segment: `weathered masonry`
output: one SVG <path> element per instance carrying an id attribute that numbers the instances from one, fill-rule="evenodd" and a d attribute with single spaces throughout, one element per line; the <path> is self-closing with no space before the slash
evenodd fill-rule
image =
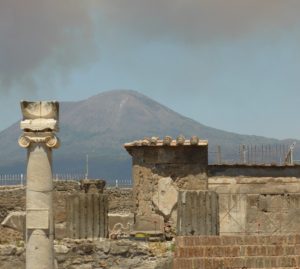
<path id="1" fill-rule="evenodd" d="M 210 202 L 209 197 L 217 197 L 217 195 L 210 195 L 208 189 L 208 177 L 207 173 L 208 161 L 208 142 L 197 137 L 192 137 L 189 141 L 180 135 L 175 141 L 170 137 L 166 137 L 162 140 L 155 138 L 140 140 L 125 144 L 126 149 L 132 157 L 133 167 L 133 197 L 135 206 L 134 211 L 136 218 L 136 227 L 140 226 L 138 222 L 147 217 L 155 219 L 155 225 L 153 224 L 153 229 L 162 226 L 158 222 L 162 221 L 177 229 L 177 234 L 209 234 L 214 231 L 213 235 L 218 233 L 218 228 L 208 228 L 203 230 L 197 226 L 202 225 L 203 218 L 211 219 L 207 222 L 209 226 L 213 220 L 214 225 L 218 225 L 218 210 L 213 209 L 212 212 L 208 212 L 213 207 L 205 207 L 206 203 Z M 199 210 L 195 210 L 203 201 L 203 196 L 208 199 L 201 208 L 206 208 L 206 211 L 201 213 Z M 184 221 L 179 215 L 177 223 L 177 212 L 181 213 L 186 208 L 191 214 L 185 215 Z M 212 202 L 217 208 L 219 202 Z M 188 199 L 183 199 L 183 197 L 188 197 Z M 180 192 L 180 201 L 178 199 Z"/>

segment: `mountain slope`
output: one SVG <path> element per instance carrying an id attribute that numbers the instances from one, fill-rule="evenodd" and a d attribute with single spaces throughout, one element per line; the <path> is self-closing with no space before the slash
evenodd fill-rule
<path id="1" fill-rule="evenodd" d="M 210 151 L 214 150 L 216 145 L 221 145 L 223 158 L 228 160 L 237 159 L 239 144 L 274 144 L 283 143 L 290 144 L 292 141 L 282 141 L 256 136 L 241 135 L 220 130 L 205 126 L 181 115 L 143 95 L 133 91 L 118 90 L 106 92 L 78 102 L 61 103 L 60 116 L 60 131 L 58 135 L 62 142 L 61 148 L 54 151 L 54 168 L 55 172 L 84 173 L 86 153 L 89 155 L 90 174 L 95 177 L 103 177 L 111 179 L 130 177 L 130 158 L 122 146 L 126 142 L 145 137 L 170 135 L 174 137 L 182 134 L 188 137 L 195 135 L 209 140 Z M 24 150 L 18 147 L 17 140 L 21 133 L 18 122 L 0 133 L 0 173 L 23 171 L 26 155 Z M 211 159 L 216 157 L 211 154 Z"/>

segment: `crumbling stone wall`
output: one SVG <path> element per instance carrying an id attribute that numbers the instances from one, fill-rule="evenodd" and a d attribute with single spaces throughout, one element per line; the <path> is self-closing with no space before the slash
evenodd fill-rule
<path id="1" fill-rule="evenodd" d="M 56 228 L 56 238 L 62 238 L 66 236 L 66 201 L 67 197 L 80 191 L 80 184 L 76 181 L 54 181 L 54 190 L 53 194 L 54 210 L 54 216 Z M 0 186 L 0 218 L 2 222 L 9 213 L 15 211 L 25 211 L 25 187 L 17 186 Z M 109 213 L 129 213 L 133 210 L 132 189 L 109 188 L 104 190 L 104 193 L 108 195 L 109 203 Z M 5 228 L 0 225 L 0 243 L 16 242 L 23 239 L 22 233 L 9 228 Z"/>
<path id="2" fill-rule="evenodd" d="M 125 240 L 120 240 L 116 241 L 110 240 L 93 241 L 85 240 L 74 240 L 67 239 L 55 243 L 54 247 L 55 253 L 55 258 L 57 263 L 58 269 L 91 269 L 95 268 L 128 269 L 172 269 L 172 243 L 149 243 Z M 13 244 L 7 245 L 0 245 L 0 269 L 6 269 L 10 268 L 19 269 L 25 269 L 25 250 L 22 243 L 17 245 Z"/>
<path id="3" fill-rule="evenodd" d="M 55 181 L 54 184 L 53 200 L 54 204 L 54 215 L 55 223 L 57 224 L 61 224 L 66 222 L 66 197 L 71 195 L 80 191 L 80 186 L 78 182 L 74 181 Z"/>
<path id="4" fill-rule="evenodd" d="M 209 180 L 209 189 L 216 191 L 219 195 L 220 229 L 220 234 L 226 235 L 247 234 L 291 234 L 300 233 L 300 178 L 284 178 L 262 177 L 211 177 Z"/>
<path id="5" fill-rule="evenodd" d="M 297 269 L 300 265 L 300 253 L 299 242 L 300 236 L 299 235 L 274 235 L 264 236 L 260 235 L 242 236 L 184 236 L 176 238 L 176 245 L 174 259 L 174 265 L 173 269 L 193 269 L 197 268 L 216 269 L 235 269 L 260 268 Z"/>
<path id="6" fill-rule="evenodd" d="M 4 219 L 10 212 L 15 211 L 24 211 L 25 209 L 25 188 L 23 187 L 18 187 L 2 186 L 0 189 L 0 221 L 1 223 Z M 23 239 L 23 234 L 17 231 L 7 228 L 5 228 L 0 225 L 0 244 L 17 241 Z"/>
<path id="7" fill-rule="evenodd" d="M 133 212 L 134 206 L 132 189 L 130 188 L 108 188 L 104 190 L 104 194 L 107 194 L 108 198 L 109 210 L 110 213 L 129 213 Z"/>
<path id="8" fill-rule="evenodd" d="M 20 211 L 25 210 L 25 188 L 23 187 L 17 187 L 17 188 L 6 186 L 4 186 L 0 188 L 0 221 L 2 222 L 9 212 L 18 210 Z"/>
<path id="9" fill-rule="evenodd" d="M 259 164 L 251 164 L 253 165 L 245 164 L 225 164 L 221 165 L 208 165 L 208 173 L 210 177 L 241 177 L 241 176 L 246 177 L 300 177 L 300 165 L 293 165 Z"/>
<path id="10" fill-rule="evenodd" d="M 158 214 L 162 216 L 165 222 L 169 222 L 176 227 L 176 208 L 178 193 L 179 190 L 207 190 L 207 168 L 208 162 L 207 141 L 199 141 L 196 145 L 192 145 L 186 140 L 182 145 L 176 144 L 176 141 L 172 141 L 170 145 L 167 146 L 160 142 L 155 145 L 147 145 L 125 144 L 125 148 L 133 158 L 133 165 L 132 169 L 134 185 L 133 190 L 134 211 L 135 215 L 146 216 L 150 216 L 154 214 Z"/>

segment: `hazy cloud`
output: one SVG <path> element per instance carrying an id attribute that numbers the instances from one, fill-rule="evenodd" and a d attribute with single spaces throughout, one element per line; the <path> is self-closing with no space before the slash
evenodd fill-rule
<path id="1" fill-rule="evenodd" d="M 2 85 L 1 90 L 9 89 L 16 84 L 21 84 L 23 88 L 30 89 L 34 89 L 36 80 L 41 79 L 37 73 L 45 67 L 44 73 L 45 79 L 55 73 L 67 73 L 74 68 L 91 61 L 95 58 L 95 49 L 93 27 L 93 23 L 90 14 L 90 8 L 89 3 L 81 0 L 28 0 L 24 1 L 20 0 L 0 0 L 0 81 Z"/>
<path id="2" fill-rule="evenodd" d="M 110 22 L 118 27 L 123 28 L 129 31 L 137 31 L 144 38 L 150 39 L 159 35 L 169 38 L 180 40 L 184 42 L 204 42 L 213 38 L 235 38 L 246 35 L 250 32 L 259 30 L 263 33 L 293 26 L 299 23 L 298 11 L 300 10 L 300 0 L 289 0 L 285 1 L 279 0 L 150 0 L 108 0 L 106 1 L 101 1 L 101 7 L 107 18 Z"/>
<path id="3" fill-rule="evenodd" d="M 63 79 L 73 70 L 98 59 L 97 42 L 101 41 L 101 37 L 97 31 L 97 24 L 107 32 L 111 31 L 117 40 L 118 33 L 128 35 L 128 38 L 134 38 L 146 43 L 156 39 L 170 39 L 177 42 L 182 42 L 187 45 L 211 42 L 211 40 L 240 38 L 250 33 L 259 31 L 263 35 L 280 30 L 297 26 L 299 21 L 300 0 L 153 0 L 31 0 L 0 0 L 0 86 L 0 90 L 8 89 L 15 85 L 21 85 L 25 88 L 34 89 L 37 80 L 46 80 L 51 82 L 50 76 L 59 74 Z"/>

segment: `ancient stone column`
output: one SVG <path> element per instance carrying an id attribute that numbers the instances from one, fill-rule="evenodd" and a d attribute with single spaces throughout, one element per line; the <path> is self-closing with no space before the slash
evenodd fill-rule
<path id="1" fill-rule="evenodd" d="M 19 145 L 24 148 L 27 148 L 27 175 L 26 198 L 26 269 L 54 269 L 54 264 L 53 233 L 54 229 L 52 197 L 53 186 L 52 173 L 52 149 L 59 147 L 59 141 L 55 134 L 58 129 L 58 118 L 59 106 L 58 102 L 33 102 L 21 101 L 21 107 L 23 118 L 21 122 L 21 128 L 24 132 L 19 139 Z"/>

